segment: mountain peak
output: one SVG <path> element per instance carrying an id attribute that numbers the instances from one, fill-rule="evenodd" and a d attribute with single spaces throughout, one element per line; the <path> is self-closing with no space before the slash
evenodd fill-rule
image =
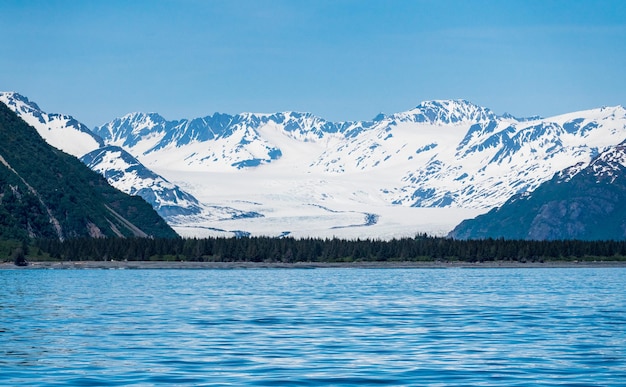
<path id="1" fill-rule="evenodd" d="M 94 127 L 93 132 L 104 139 L 114 140 L 125 139 L 124 145 L 134 144 L 138 138 L 154 131 L 162 131 L 164 126 L 167 121 L 163 117 L 156 113 L 133 112 L 111 121 L 99 127 Z"/>
<path id="2" fill-rule="evenodd" d="M 401 113 L 395 116 L 403 116 L 415 122 L 422 122 L 434 124 L 453 124 L 470 121 L 479 122 L 492 120 L 498 117 L 490 110 L 474 104 L 466 100 L 458 99 L 456 100 L 437 100 L 423 101 L 413 109 L 405 113 Z"/>
<path id="3" fill-rule="evenodd" d="M 4 97 L 8 99 L 12 99 L 30 103 L 29 99 L 25 96 L 24 96 L 17 92 L 13 91 L 8 91 L 4 92 L 0 92 L 0 96 Z"/>
<path id="4" fill-rule="evenodd" d="M 527 117 L 518 117 L 511 114 L 507 112 L 506 112 L 500 116 L 499 117 L 499 118 L 517 121 L 520 122 L 537 121 L 542 119 L 542 117 L 538 115 L 531 116 Z"/>
<path id="5" fill-rule="evenodd" d="M 4 103 L 8 106 L 17 106 L 18 102 L 34 110 L 41 110 L 35 102 L 31 102 L 27 97 L 13 91 L 7 92 L 0 92 L 0 102 Z"/>
<path id="6" fill-rule="evenodd" d="M 146 123 L 144 122 L 151 121 L 155 123 L 166 121 L 164 120 L 166 119 L 157 113 L 153 112 L 148 113 L 140 112 L 133 112 L 125 115 L 118 119 L 121 121 L 138 122 Z"/>
<path id="7" fill-rule="evenodd" d="M 0 103 L 4 103 L 7 107 L 36 129 L 40 136 L 44 138 L 49 144 L 65 152 L 78 157 L 98 147 L 104 145 L 102 139 L 90 131 L 90 129 L 71 116 L 67 115 L 54 113 L 50 114 L 42 111 L 36 103 L 31 101 L 26 97 L 16 92 L 0 92 Z"/>

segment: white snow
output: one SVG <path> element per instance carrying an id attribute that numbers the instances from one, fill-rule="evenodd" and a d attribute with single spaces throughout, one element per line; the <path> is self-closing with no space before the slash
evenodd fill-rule
<path id="1" fill-rule="evenodd" d="M 6 105 L 20 116 L 25 122 L 34 127 L 42 138 L 49 144 L 69 154 L 79 157 L 95 149 L 99 148 L 99 144 L 90 134 L 80 130 L 76 126 L 71 124 L 72 117 L 64 115 L 51 114 L 53 115 L 41 114 L 38 118 L 36 113 L 42 113 L 37 106 L 24 99 L 19 94 L 12 92 L 0 92 L 0 101 Z"/>
<path id="2" fill-rule="evenodd" d="M 357 122 L 343 123 L 338 132 L 324 132 L 327 122 L 308 113 L 246 114 L 233 116 L 226 133 L 210 127 L 212 138 L 203 142 L 187 120 L 169 124 L 172 132 L 167 136 L 165 119 L 155 114 L 134 113 L 112 121 L 100 128 L 107 144 L 121 146 L 156 173 L 195 196 L 201 202 L 203 213 L 170 221 L 178 232 L 183 236 L 235 235 L 241 232 L 257 235 L 306 237 L 389 238 L 409 236 L 424 232 L 443 236 L 462 220 L 473 217 L 503 203 L 515 193 L 532 190 L 561 170 L 576 164 L 583 169 L 597 154 L 626 139 L 626 111 L 621 107 L 595 109 L 528 121 L 498 117 L 489 110 L 461 100 L 425 101 L 410 111 L 389 115 L 374 123 Z M 158 185 L 130 174 L 114 183 L 130 192 L 133 188 L 150 186 L 156 191 Z M 236 164 L 253 159 L 260 160 L 258 166 L 238 169 Z M 107 162 L 112 168 L 123 169 L 110 154 Z M 246 212 L 259 213 L 260 217 L 240 217 Z M 282 156 L 271 159 L 277 148 Z M 197 121 L 206 125 L 209 117 Z"/>

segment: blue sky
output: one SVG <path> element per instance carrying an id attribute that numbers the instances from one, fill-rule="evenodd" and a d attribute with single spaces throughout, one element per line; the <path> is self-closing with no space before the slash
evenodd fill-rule
<path id="1" fill-rule="evenodd" d="M 626 105 L 626 1 L 503 1 L 449 1 L 307 0 L 275 1 L 144 0 L 69 1 L 3 0 L 0 4 L 0 91 L 17 91 L 37 102 L 44 111 L 70 114 L 91 127 L 133 111 L 158 112 L 169 119 L 198 117 L 218 112 L 233 114 L 243 112 L 307 111 L 333 121 L 370 119 L 380 112 L 391 113 L 407 110 L 424 100 L 463 98 L 501 113 L 508 112 L 518 116 L 551 115 L 607 105 Z"/>

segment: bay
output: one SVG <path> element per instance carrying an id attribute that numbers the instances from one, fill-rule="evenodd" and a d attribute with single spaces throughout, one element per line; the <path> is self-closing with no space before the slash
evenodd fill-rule
<path id="1" fill-rule="evenodd" d="M 626 380 L 626 268 L 466 269 L 319 269 L 197 270 L 0 270 L 0 385 L 100 385 L 104 386 L 129 385 L 458 385 L 509 386 L 521 385 L 619 386 Z"/>

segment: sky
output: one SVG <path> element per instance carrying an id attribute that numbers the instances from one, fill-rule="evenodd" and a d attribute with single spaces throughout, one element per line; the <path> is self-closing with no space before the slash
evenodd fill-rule
<path id="1" fill-rule="evenodd" d="M 131 112 L 158 112 L 167 119 L 194 118 L 220 113 L 306 111 L 331 121 L 369 120 L 381 112 L 389 114 L 408 110 L 428 99 L 465 99 L 501 114 L 507 112 L 517 116 L 548 116 L 603 106 L 626 105 L 626 1 L 526 0 L 436 0 L 310 0 L 90 0 L 1 0 L 0 5 L 0 91 L 16 91 L 36 102 L 45 112 L 69 114 L 92 128 Z"/>

